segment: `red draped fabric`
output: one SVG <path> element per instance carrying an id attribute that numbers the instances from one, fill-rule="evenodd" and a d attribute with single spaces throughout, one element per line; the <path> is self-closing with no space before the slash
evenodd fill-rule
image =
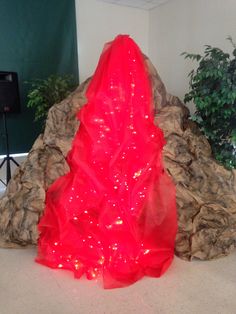
<path id="1" fill-rule="evenodd" d="M 166 143 L 163 132 L 160 128 L 154 125 L 154 109 L 149 78 L 143 56 L 138 46 L 128 35 L 119 35 L 111 42 L 105 45 L 96 70 L 86 92 L 87 104 L 77 113 L 80 124 L 67 157 L 70 171 L 55 181 L 47 190 L 46 197 L 45 211 L 38 224 L 39 235 L 38 244 L 38 253 L 35 261 L 53 268 L 59 268 L 71 270 L 76 278 L 86 275 L 88 279 L 98 278 L 102 280 L 104 288 L 112 288 L 126 286 L 145 276 L 160 277 L 170 265 L 173 259 L 175 238 L 177 229 L 176 208 L 176 192 L 174 183 L 163 167 L 162 150 Z"/>

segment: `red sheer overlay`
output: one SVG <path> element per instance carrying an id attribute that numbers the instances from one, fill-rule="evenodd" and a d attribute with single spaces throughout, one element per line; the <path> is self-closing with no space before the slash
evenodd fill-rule
<path id="1" fill-rule="evenodd" d="M 85 273 L 88 279 L 101 278 L 105 289 L 126 286 L 136 281 L 145 275 L 159 277 L 165 272 L 173 260 L 175 238 L 177 229 L 176 208 L 176 192 L 174 183 L 163 167 L 162 158 L 162 149 L 166 143 L 162 129 L 154 125 L 154 111 L 149 78 L 142 53 L 133 40 L 127 35 L 119 35 L 111 42 L 105 45 L 95 73 L 87 90 L 87 103 L 78 113 L 80 125 L 66 159 L 70 167 L 70 172 L 56 180 L 47 190 L 45 211 L 38 225 L 39 234 L 38 245 L 38 253 L 35 261 L 53 268 L 60 268 L 72 270 L 77 279 Z"/>

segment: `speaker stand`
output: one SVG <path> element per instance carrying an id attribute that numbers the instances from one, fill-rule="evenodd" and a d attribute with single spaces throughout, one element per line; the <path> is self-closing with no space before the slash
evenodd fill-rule
<path id="1" fill-rule="evenodd" d="M 0 165 L 0 169 L 2 168 L 5 163 L 6 163 L 6 183 L 4 182 L 0 179 L 1 183 L 2 182 L 6 187 L 11 178 L 11 162 L 12 162 L 17 166 L 19 166 L 19 164 L 15 161 L 13 157 L 10 156 L 9 147 L 9 141 L 8 136 L 7 123 L 6 112 L 3 112 L 3 121 L 5 134 L 6 146 L 6 157 L 5 157 Z"/>

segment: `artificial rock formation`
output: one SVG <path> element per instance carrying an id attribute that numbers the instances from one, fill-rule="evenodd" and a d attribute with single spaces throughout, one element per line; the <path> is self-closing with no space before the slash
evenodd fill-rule
<path id="1" fill-rule="evenodd" d="M 201 133 L 195 123 L 189 120 L 189 109 L 181 103 L 179 99 L 167 94 L 165 87 L 150 61 L 146 58 L 147 65 L 153 88 L 153 98 L 156 110 L 156 123 L 163 129 L 167 143 L 164 148 L 163 153 L 164 166 L 176 185 L 178 214 L 178 232 L 176 240 L 176 254 L 183 259 L 190 260 L 195 257 L 204 260 L 212 259 L 229 254 L 236 247 L 236 170 L 229 171 L 215 161 L 212 155 L 210 146 L 207 140 Z M 75 117 L 76 113 L 82 105 L 86 103 L 85 93 L 88 81 L 81 85 L 68 97 L 60 103 L 53 106 L 49 112 L 44 133 L 37 138 L 25 162 L 17 169 L 8 185 L 6 192 L 0 200 L 0 247 L 23 247 L 36 244 L 38 235 L 37 230 L 37 223 L 44 210 L 45 191 L 52 182 L 70 170 L 66 162 L 66 156 L 71 146 L 72 141 L 79 124 Z"/>

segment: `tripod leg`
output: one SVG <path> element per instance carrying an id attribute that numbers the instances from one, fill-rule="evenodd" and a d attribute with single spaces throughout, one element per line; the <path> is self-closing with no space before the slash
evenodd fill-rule
<path id="1" fill-rule="evenodd" d="M 12 157 L 10 157 L 10 160 L 15 163 L 16 166 L 19 166 L 19 162 L 18 164 L 15 159 Z"/>
<path id="2" fill-rule="evenodd" d="M 6 160 L 6 159 L 5 157 L 0 165 L 0 167 L 1 169 L 4 164 Z"/>
<path id="3" fill-rule="evenodd" d="M 0 182 L 5 186 L 7 186 L 5 182 L 4 181 L 0 179 Z"/>
<path id="4" fill-rule="evenodd" d="M 10 160 L 11 159 L 7 158 L 6 171 L 6 177 L 7 185 L 10 180 L 11 178 L 11 173 Z"/>
<path id="5" fill-rule="evenodd" d="M 19 165 L 10 155 L 9 147 L 8 134 L 7 125 L 6 116 L 6 112 L 3 112 L 3 120 L 5 132 L 6 144 L 6 156 L 0 165 L 0 169 L 2 167 L 6 160 L 6 179 L 7 185 L 11 178 L 11 170 L 10 161 L 13 161 L 18 167 Z"/>
<path id="6" fill-rule="evenodd" d="M 7 157 L 5 157 L 1 163 L 0 166 L 0 170 L 2 168 L 5 162 L 7 162 Z M 6 187 L 7 185 L 4 181 L 0 179 L 1 184 L 2 182 Z"/>

